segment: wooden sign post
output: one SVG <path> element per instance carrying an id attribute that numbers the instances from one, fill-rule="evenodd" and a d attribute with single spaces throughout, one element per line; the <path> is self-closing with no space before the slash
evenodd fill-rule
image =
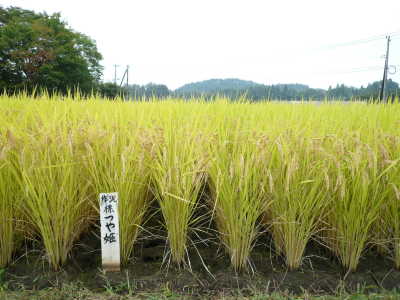
<path id="1" fill-rule="evenodd" d="M 100 209 L 101 243 L 102 259 L 102 266 L 105 271 L 116 272 L 120 272 L 120 250 L 119 229 L 118 206 L 118 193 L 102 193 L 99 195 Z"/>

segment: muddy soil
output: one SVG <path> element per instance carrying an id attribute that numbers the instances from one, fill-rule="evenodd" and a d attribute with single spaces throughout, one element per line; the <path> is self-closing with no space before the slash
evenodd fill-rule
<path id="1" fill-rule="evenodd" d="M 342 269 L 338 261 L 319 245 L 311 243 L 307 249 L 302 267 L 295 271 L 288 271 L 282 258 L 274 254 L 270 240 L 267 236 L 254 248 L 251 259 L 251 266 L 246 272 L 236 273 L 230 266 L 229 258 L 216 243 L 199 244 L 189 252 L 190 268 L 182 269 L 168 263 L 166 243 L 161 239 L 145 240 L 137 243 L 134 256 L 129 264 L 119 273 L 104 273 L 101 268 L 100 243 L 97 232 L 93 230 L 85 235 L 74 249 L 68 262 L 60 272 L 52 271 L 46 260 L 43 250 L 37 249 L 32 245 L 27 245 L 13 264 L 8 267 L 4 277 L 9 289 L 25 289 L 34 290 L 71 284 L 79 285 L 95 292 L 111 289 L 115 292 L 125 293 L 130 289 L 139 292 L 170 291 L 193 295 L 234 294 L 240 291 L 241 295 L 284 291 L 291 294 L 302 294 L 306 291 L 312 294 L 335 294 L 341 291 L 354 292 L 362 290 L 362 292 L 400 289 L 400 271 L 394 269 L 393 262 L 377 254 L 371 250 L 365 254 L 356 272 L 348 274 Z"/>

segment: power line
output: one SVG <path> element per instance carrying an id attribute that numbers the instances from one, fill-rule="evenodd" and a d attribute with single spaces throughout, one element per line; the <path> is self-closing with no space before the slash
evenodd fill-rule
<path id="1" fill-rule="evenodd" d="M 343 74 L 347 74 L 363 72 L 379 71 L 383 68 L 380 66 L 370 66 L 366 67 L 360 67 L 348 69 L 336 70 L 325 70 L 318 72 L 312 72 L 316 74 L 332 75 Z"/>
<path id="2" fill-rule="evenodd" d="M 355 40 L 346 42 L 323 46 L 318 50 L 328 50 L 337 48 L 344 47 L 352 46 L 367 43 L 384 39 L 389 35 L 394 36 L 400 36 L 400 30 L 398 31 L 392 32 L 388 34 L 385 34 L 368 37 L 369 38 L 359 39 Z"/>
<path id="3" fill-rule="evenodd" d="M 381 67 L 379 66 L 373 66 L 369 67 L 357 68 L 347 71 L 343 71 L 342 73 L 350 73 L 365 72 L 381 70 Z"/>
<path id="4" fill-rule="evenodd" d="M 320 74 L 326 75 L 330 75 L 347 74 L 365 72 L 377 72 L 382 70 L 382 66 L 375 65 L 375 66 L 356 67 L 354 68 L 347 69 L 329 70 L 324 70 L 312 72 L 307 73 L 310 74 L 315 74 L 322 75 Z M 388 65 L 388 70 L 392 69 L 393 71 L 392 72 L 388 71 L 389 76 L 390 75 L 394 75 L 400 67 L 400 65 L 396 65 L 392 64 L 393 65 Z"/>

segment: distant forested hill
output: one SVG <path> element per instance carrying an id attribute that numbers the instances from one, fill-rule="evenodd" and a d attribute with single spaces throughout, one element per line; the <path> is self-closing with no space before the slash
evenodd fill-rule
<path id="1" fill-rule="evenodd" d="M 211 79 L 209 80 L 186 84 L 172 92 L 171 95 L 185 98 L 203 96 L 207 98 L 212 98 L 218 95 L 223 95 L 229 98 L 234 99 L 242 97 L 255 101 L 264 99 L 283 100 L 294 100 L 311 99 L 315 100 L 330 99 L 337 99 L 348 100 L 352 98 L 365 99 L 374 98 L 378 98 L 381 82 L 377 81 L 364 87 L 357 88 L 341 84 L 327 90 L 311 88 L 307 85 L 295 83 L 296 84 L 286 84 L 266 85 L 238 79 Z M 399 84 L 389 79 L 388 81 L 387 96 L 393 96 L 400 95 Z"/>
<path id="2" fill-rule="evenodd" d="M 245 90 L 252 87 L 259 86 L 261 85 L 254 82 L 230 78 L 232 79 L 213 79 L 192 83 L 186 84 L 179 88 L 174 91 L 178 94 L 203 94 L 216 93 L 224 91 L 233 90 L 237 91 L 240 90 Z"/>
<path id="3" fill-rule="evenodd" d="M 258 83 L 232 78 L 228 79 L 213 79 L 187 84 L 175 90 L 174 95 L 182 97 L 201 96 L 212 97 L 216 95 L 223 95 L 230 98 L 238 98 L 244 96 L 249 99 L 253 100 L 268 99 L 278 99 L 293 100 L 305 98 L 310 98 L 319 99 L 324 97 L 325 91 L 317 89 L 312 89 L 308 86 L 303 84 L 279 84 L 270 86 Z"/>
<path id="4" fill-rule="evenodd" d="M 381 82 L 377 81 L 366 86 L 358 88 L 344 85 L 342 84 L 335 87 L 330 87 L 326 90 L 312 88 L 307 85 L 295 83 L 296 84 L 286 84 L 266 85 L 238 79 L 212 79 L 208 80 L 186 84 L 172 92 L 166 85 L 150 83 L 142 86 L 138 85 L 131 85 L 127 88 L 121 88 L 110 83 L 103 84 L 102 95 L 110 97 L 118 94 L 124 91 L 124 94 L 130 98 L 137 99 L 157 97 L 158 98 L 175 97 L 179 97 L 188 99 L 194 97 L 203 97 L 207 99 L 212 99 L 218 96 L 224 96 L 233 100 L 243 98 L 254 101 L 269 99 L 274 100 L 312 100 L 335 99 L 348 100 L 354 98 L 367 100 L 371 98 L 378 99 Z M 389 79 L 387 87 L 387 95 L 390 97 L 400 95 L 399 84 Z"/>

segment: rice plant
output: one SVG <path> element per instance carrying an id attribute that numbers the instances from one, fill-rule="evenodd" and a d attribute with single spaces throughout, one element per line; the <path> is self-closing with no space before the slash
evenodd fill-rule
<path id="1" fill-rule="evenodd" d="M 213 158 L 209 171 L 211 192 L 211 206 L 221 241 L 230 257 L 232 266 L 237 272 L 251 266 L 250 255 L 256 239 L 260 232 L 260 218 L 269 203 L 266 181 L 267 174 L 262 162 L 263 156 L 257 149 L 257 142 L 235 128 L 231 131 L 222 125 L 211 146 L 210 154 Z"/>
<path id="2" fill-rule="evenodd" d="M 134 133 L 128 132 L 125 128 L 118 130 L 103 130 L 103 134 L 98 128 L 98 137 L 94 139 L 84 135 L 86 152 L 84 162 L 93 192 L 97 195 L 102 192 L 119 192 L 119 216 L 121 263 L 127 264 L 132 254 L 135 242 L 140 232 L 150 202 L 149 183 L 149 170 L 148 157 L 143 151 L 143 146 L 137 135 L 137 129 L 133 127 Z M 94 205 L 98 210 L 98 203 L 94 201 Z"/>
<path id="3" fill-rule="evenodd" d="M 388 190 L 387 197 L 383 202 L 381 210 L 378 219 L 379 226 L 375 230 L 381 251 L 381 254 L 388 255 L 392 252 L 396 269 L 400 269 L 400 161 L 399 157 L 400 153 L 400 140 L 398 136 L 387 136 L 382 138 L 382 143 L 379 148 L 380 149 L 382 165 L 383 163 L 386 167 L 386 174 L 384 174 L 387 184 L 386 189 Z"/>
<path id="4" fill-rule="evenodd" d="M 270 161 L 267 167 L 270 173 L 269 178 L 270 194 L 273 201 L 266 213 L 265 219 L 269 225 L 277 252 L 284 255 L 286 263 L 289 269 L 297 269 L 301 264 L 306 245 L 311 238 L 319 230 L 326 207 L 329 203 L 326 186 L 329 182 L 322 157 L 314 147 L 312 139 L 294 136 L 283 136 L 276 140 L 269 154 L 271 158 L 266 160 Z"/>
<path id="5" fill-rule="evenodd" d="M 230 102 L 226 99 L 207 102 L 203 99 L 158 101 L 140 102 L 109 101 L 92 96 L 85 100 L 76 95 L 67 95 L 62 102 L 59 96 L 43 94 L 35 98 L 21 94 L 12 96 L 0 95 L 0 217 L 9 221 L 0 225 L 1 266 L 8 263 L 23 237 L 37 238 L 43 243 L 47 259 L 56 270 L 65 263 L 74 244 L 82 233 L 97 220 L 97 194 L 101 192 L 120 192 L 120 227 L 122 264 L 128 263 L 141 230 L 145 225 L 147 208 L 154 195 L 158 203 L 162 218 L 158 221 L 166 227 L 170 260 L 180 266 L 189 266 L 188 252 L 194 235 L 202 229 L 200 224 L 204 217 L 199 200 L 207 199 L 208 210 L 218 229 L 220 240 L 231 260 L 232 266 L 238 271 L 252 265 L 250 257 L 258 235 L 265 228 L 271 232 L 276 251 L 284 256 L 288 267 L 294 269 L 300 266 L 308 240 L 317 239 L 327 245 L 349 271 L 356 269 L 365 249 L 380 241 L 382 255 L 392 256 L 398 269 L 400 264 L 399 176 L 400 142 L 399 103 L 388 104 L 325 102 L 318 105 L 311 103 L 292 104 L 279 102 L 260 103 Z M 209 185 L 209 195 L 203 188 Z"/>
<path id="6" fill-rule="evenodd" d="M 23 236 L 22 229 L 23 225 L 21 217 L 21 203 L 22 193 L 20 187 L 15 184 L 15 179 L 13 169 L 13 157 L 12 152 L 14 147 L 16 146 L 11 131 L 7 131 L 5 136 L 0 137 L 0 221 L 0 269 L 6 266 L 10 263 L 15 250 L 16 250 Z"/>
<path id="7" fill-rule="evenodd" d="M 88 197 L 88 184 L 86 178 L 82 176 L 82 168 L 80 163 L 76 160 L 77 152 L 70 135 L 66 134 L 64 129 L 46 132 L 44 127 L 43 132 L 24 137 L 24 145 L 19 151 L 17 165 L 20 176 L 17 181 L 18 187 L 24 191 L 23 207 L 25 216 L 30 227 L 39 237 L 43 243 L 48 261 L 54 269 L 59 269 L 66 261 L 70 251 L 82 232 L 88 227 L 91 210 L 91 206 Z"/>
<path id="8" fill-rule="evenodd" d="M 377 152 L 371 150 L 369 146 L 363 143 L 356 137 L 352 137 L 347 143 L 338 141 L 338 145 L 334 156 L 332 156 L 335 161 L 331 166 L 334 166 L 335 182 L 331 191 L 334 197 L 329 215 L 327 217 L 327 222 L 330 226 L 327 241 L 332 250 L 337 254 L 344 267 L 350 271 L 354 271 L 357 267 L 360 259 L 365 248 L 370 241 L 370 231 L 379 216 L 380 209 L 383 202 L 387 197 L 389 190 L 385 180 L 385 174 L 392 167 L 380 164 L 378 159 Z"/>
<path id="9" fill-rule="evenodd" d="M 152 164 L 152 179 L 154 187 L 153 191 L 160 207 L 168 237 L 168 244 L 172 262 L 179 266 L 188 263 L 188 245 L 190 237 L 189 234 L 195 230 L 195 225 L 199 223 L 201 217 L 195 217 L 195 211 L 198 206 L 198 201 L 202 194 L 207 168 L 207 158 L 201 146 L 204 141 L 196 132 L 195 126 L 180 127 L 178 122 L 174 125 L 158 131 L 158 139 L 155 140 L 156 145 L 154 157 Z"/>

